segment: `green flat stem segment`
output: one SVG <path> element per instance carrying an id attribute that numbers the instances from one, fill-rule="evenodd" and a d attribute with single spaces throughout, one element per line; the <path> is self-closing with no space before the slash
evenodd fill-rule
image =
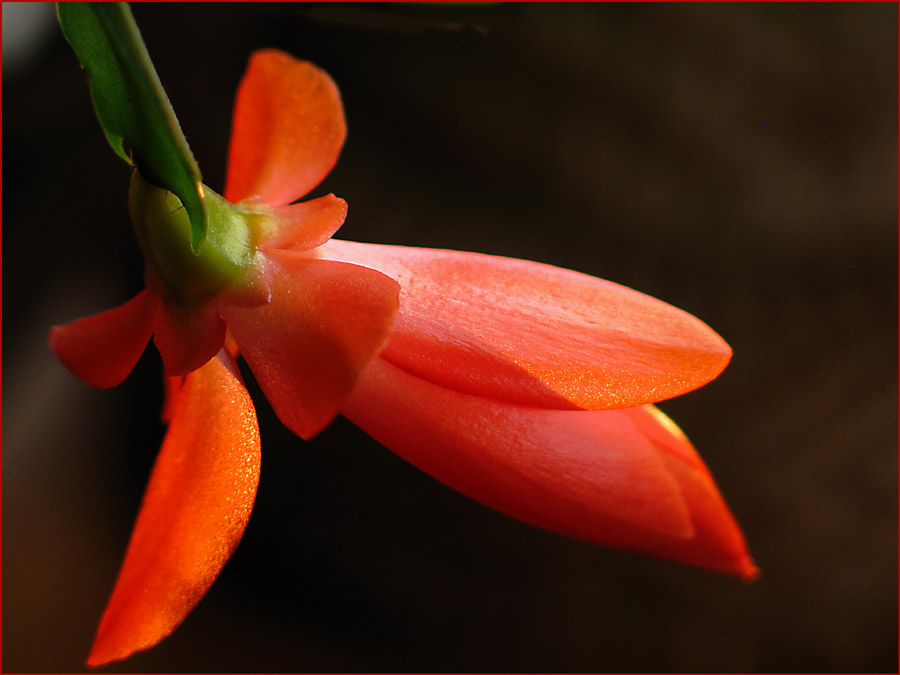
<path id="1" fill-rule="evenodd" d="M 59 2 L 57 6 L 58 18 L 65 37 L 72 47 L 88 76 L 95 111 L 108 142 L 120 157 L 136 166 L 148 181 L 177 195 L 186 211 L 191 224 L 190 248 L 197 253 L 207 233 L 207 215 L 199 168 L 190 151 L 172 107 L 156 72 L 127 3 L 79 3 Z"/>

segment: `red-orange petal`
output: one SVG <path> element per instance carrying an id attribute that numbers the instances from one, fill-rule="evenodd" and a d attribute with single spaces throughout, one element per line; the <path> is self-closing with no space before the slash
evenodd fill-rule
<path id="1" fill-rule="evenodd" d="M 748 581 L 756 580 L 760 573 L 747 551 L 745 538 L 730 513 L 709 471 L 679 427 L 667 416 L 652 404 L 618 411 L 627 416 L 660 452 L 670 473 L 678 482 L 685 501 L 691 505 L 691 515 L 695 528 L 695 536 L 690 542 L 678 541 L 672 542 L 659 554 L 663 557 L 689 562 L 720 571 L 737 575 Z"/>
<path id="2" fill-rule="evenodd" d="M 175 401 L 179 395 L 186 376 L 172 376 L 164 375 L 164 396 L 161 414 L 161 422 L 168 423 L 171 421 L 172 415 L 176 407 Z"/>
<path id="3" fill-rule="evenodd" d="M 281 207 L 269 207 L 264 204 L 255 205 L 251 204 L 247 208 L 256 209 L 262 214 L 259 250 L 278 248 L 297 250 L 307 250 L 324 244 L 341 226 L 346 218 L 348 207 L 344 200 L 330 194 L 319 198 L 308 201 Z"/>
<path id="4" fill-rule="evenodd" d="M 154 341 L 161 355 L 166 375 L 171 376 L 184 375 L 202 366 L 216 355 L 223 347 L 227 326 L 219 314 L 218 301 L 214 298 L 206 301 L 183 306 L 168 302 L 161 303 L 154 327 Z"/>
<path id="5" fill-rule="evenodd" d="M 342 413 L 381 443 L 432 476 L 472 498 L 523 521 L 592 542 L 748 577 L 756 570 L 749 559 L 742 534 L 689 443 L 653 413 L 638 413 L 631 410 L 591 411 L 565 411 L 530 408 L 460 393 L 418 378 L 378 357 L 360 378 Z"/>
<path id="6" fill-rule="evenodd" d="M 103 617 L 87 664 L 94 666 L 127 657 L 134 652 L 151 647 L 172 632 L 203 597 L 238 544 L 249 519 L 258 484 L 260 465 L 260 441 L 255 411 L 232 358 L 224 349 L 219 356 L 188 376 L 173 405 L 172 421 L 155 464 L 116 585 Z"/>
<path id="7" fill-rule="evenodd" d="M 228 161 L 228 170 L 224 197 L 234 203 L 256 195 L 271 205 L 284 205 L 302 197 L 322 180 L 336 163 L 346 135 L 344 115 L 339 90 L 328 74 L 311 64 L 274 49 L 264 49 L 254 53 L 239 87 L 236 99 Z"/>
<path id="8" fill-rule="evenodd" d="M 272 299 L 269 304 L 253 308 L 222 307 L 222 313 L 239 348 L 281 421 L 296 434 L 308 440 L 330 423 L 349 394 L 359 373 L 380 349 L 387 338 L 397 306 L 399 289 L 395 281 L 376 271 L 355 265 L 314 259 L 279 250 L 263 253 L 273 262 Z"/>
<path id="9" fill-rule="evenodd" d="M 161 412 L 161 420 L 165 423 L 169 423 L 173 413 L 177 406 L 175 402 L 181 392 L 186 376 L 174 376 L 164 375 L 164 395 L 163 404 Z M 223 349 L 227 351 L 234 360 L 238 356 L 238 351 L 232 337 L 226 334 L 225 344 Z"/>
<path id="10" fill-rule="evenodd" d="M 690 391 L 716 377 L 728 363 L 732 352 L 724 340 L 696 317 L 654 298 L 609 281 L 539 263 L 464 252 L 366 244 L 332 240 L 319 249 L 324 258 L 353 262 L 379 270 L 401 283 L 400 308 L 389 343 L 381 356 L 421 378 L 462 392 L 543 408 L 595 410 L 628 407 L 669 398 Z"/>
<path id="11" fill-rule="evenodd" d="M 130 374 L 145 348 L 151 336 L 159 302 L 155 296 L 145 290 L 126 303 L 106 311 L 65 324 L 53 327 L 50 332 L 50 346 L 60 360 L 72 373 L 92 386 L 107 388 L 118 385 Z"/>

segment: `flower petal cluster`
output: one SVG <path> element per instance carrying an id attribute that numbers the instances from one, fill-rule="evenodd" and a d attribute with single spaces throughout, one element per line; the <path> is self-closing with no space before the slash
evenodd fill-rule
<path id="1" fill-rule="evenodd" d="M 147 288 L 122 306 L 52 329 L 51 345 L 65 366 L 91 385 L 109 388 L 128 376 L 152 336 L 168 373 L 164 417 L 169 427 L 149 483 L 118 580 L 100 626 L 88 663 L 100 665 L 153 645 L 175 629 L 210 587 L 242 536 L 257 491 L 261 444 L 254 410 L 235 360 L 243 357 L 283 424 L 305 439 L 313 437 L 341 413 L 393 451 L 455 489 L 513 517 L 578 538 L 750 578 L 757 574 L 741 533 L 701 459 L 681 431 L 651 403 L 690 391 L 716 377 L 730 360 L 730 347 L 702 321 L 661 301 L 607 281 L 542 264 L 472 253 L 356 243 L 331 239 L 346 217 L 346 203 L 332 195 L 294 204 L 319 183 L 336 163 L 346 132 L 339 91 L 327 75 L 313 65 L 272 49 L 254 53 L 237 93 L 224 200 L 209 192 L 246 223 L 248 247 L 225 276 L 194 274 L 190 259 L 161 255 L 154 224 L 136 226 L 147 260 Z M 132 185 L 132 220 L 141 222 L 151 205 L 170 197 L 140 182 Z"/>

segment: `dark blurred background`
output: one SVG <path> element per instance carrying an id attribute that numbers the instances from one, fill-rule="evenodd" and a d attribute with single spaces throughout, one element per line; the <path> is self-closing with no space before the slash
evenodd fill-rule
<path id="1" fill-rule="evenodd" d="M 474 250 L 544 261 L 608 278 L 654 295 L 702 317 L 732 344 L 735 359 L 719 380 L 694 393 L 662 404 L 702 452 L 744 530 L 763 575 L 756 584 L 587 545 L 521 524 L 464 498 L 406 464 L 342 419 L 309 444 L 285 431 L 260 395 L 256 395 L 265 455 L 258 501 L 244 540 L 207 597 L 173 635 L 158 647 L 105 670 L 166 671 L 894 671 L 897 667 L 897 25 L 897 4 L 784 4 L 660 5 L 137 5 L 133 10 L 208 185 L 222 189 L 233 93 L 252 49 L 272 45 L 313 61 L 333 75 L 344 97 L 350 135 L 338 166 L 314 195 L 334 191 L 351 204 L 341 238 Z M 3 668 L 7 671 L 80 671 L 107 600 L 162 433 L 160 364 L 151 346 L 126 384 L 108 392 L 90 389 L 64 371 L 46 347 L 48 326 L 119 304 L 142 288 L 142 264 L 126 211 L 128 171 L 104 143 L 75 57 L 53 24 L 51 6 L 30 10 L 50 21 L 28 28 L 20 6 L 4 2 L 3 143 Z"/>

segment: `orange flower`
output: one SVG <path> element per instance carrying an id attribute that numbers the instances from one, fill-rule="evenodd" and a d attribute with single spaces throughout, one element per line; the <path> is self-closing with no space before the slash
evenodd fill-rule
<path id="1" fill-rule="evenodd" d="M 320 182 L 336 162 L 346 132 L 338 89 L 322 70 L 272 49 L 254 53 L 237 95 L 224 199 L 206 190 L 213 225 L 198 256 L 190 252 L 188 224 L 174 197 L 134 174 L 129 205 L 147 263 L 147 289 L 120 307 L 52 329 L 51 346 L 69 370 L 94 386 L 114 386 L 126 378 L 153 335 L 168 376 L 164 416 L 170 425 L 149 483 L 118 580 L 102 620 L 88 663 L 100 665 L 153 645 L 174 630 L 206 592 L 241 539 L 252 508 L 259 476 L 260 440 L 254 408 L 235 365 L 238 353 L 245 359 L 280 419 L 301 438 L 312 438 L 340 412 L 398 454 L 463 493 L 522 520 L 583 539 L 752 578 L 756 573 L 741 533 L 698 455 L 678 428 L 650 403 L 689 391 L 716 377 L 731 358 L 728 344 L 698 319 L 658 300 L 606 281 L 537 263 L 468 253 L 355 243 L 330 239 L 346 218 L 346 203 L 332 195 L 291 205 Z"/>

